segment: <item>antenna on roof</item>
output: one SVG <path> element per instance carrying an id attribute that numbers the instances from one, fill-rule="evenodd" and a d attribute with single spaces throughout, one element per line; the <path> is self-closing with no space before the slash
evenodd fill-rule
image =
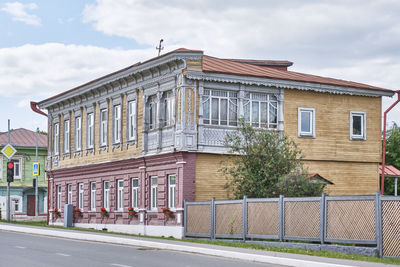
<path id="1" fill-rule="evenodd" d="M 159 47 L 156 47 L 156 50 L 158 50 L 158 56 L 160 56 L 161 52 L 162 49 L 163 51 L 164 47 L 162 47 L 162 45 L 163 39 L 161 39 L 159 43 Z"/>

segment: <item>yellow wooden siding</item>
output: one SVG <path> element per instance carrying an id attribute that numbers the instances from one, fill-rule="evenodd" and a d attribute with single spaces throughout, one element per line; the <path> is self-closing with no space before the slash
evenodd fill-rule
<path id="1" fill-rule="evenodd" d="M 187 68 L 187 70 L 196 71 L 202 72 L 202 61 L 200 60 L 186 60 Z"/>

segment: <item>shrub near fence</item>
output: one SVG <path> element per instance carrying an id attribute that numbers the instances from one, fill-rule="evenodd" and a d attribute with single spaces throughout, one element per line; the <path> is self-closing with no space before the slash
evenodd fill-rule
<path id="1" fill-rule="evenodd" d="M 232 238 L 246 240 L 255 238 L 262 239 L 274 239 L 281 241 L 295 240 L 317 242 L 321 245 L 328 243 L 348 243 L 362 245 L 375 246 L 380 256 L 400 257 L 400 197 L 381 197 L 378 192 L 375 196 L 327 196 L 303 198 L 289 198 L 253 199 L 214 201 L 198 202 L 185 202 L 184 225 L 185 237 Z"/>

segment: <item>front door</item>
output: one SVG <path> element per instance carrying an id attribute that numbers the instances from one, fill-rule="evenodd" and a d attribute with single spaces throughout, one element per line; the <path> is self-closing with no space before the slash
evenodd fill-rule
<path id="1" fill-rule="evenodd" d="M 35 195 L 28 195 L 27 198 L 27 215 L 30 216 L 35 216 Z"/>

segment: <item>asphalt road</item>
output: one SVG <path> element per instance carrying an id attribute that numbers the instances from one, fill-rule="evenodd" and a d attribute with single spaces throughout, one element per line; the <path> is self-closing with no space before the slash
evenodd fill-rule
<path id="1" fill-rule="evenodd" d="M 53 266 L 60 267 L 69 266 L 76 267 L 80 266 L 89 267 L 93 266 L 97 267 L 106 266 L 126 267 L 147 266 L 163 267 L 196 266 L 207 267 L 216 266 L 220 267 L 253 266 L 278 266 L 241 261 L 237 261 L 208 256 L 162 250 L 97 243 L 78 241 L 10 232 L 0 231 L 0 267 L 42 267 Z"/>

